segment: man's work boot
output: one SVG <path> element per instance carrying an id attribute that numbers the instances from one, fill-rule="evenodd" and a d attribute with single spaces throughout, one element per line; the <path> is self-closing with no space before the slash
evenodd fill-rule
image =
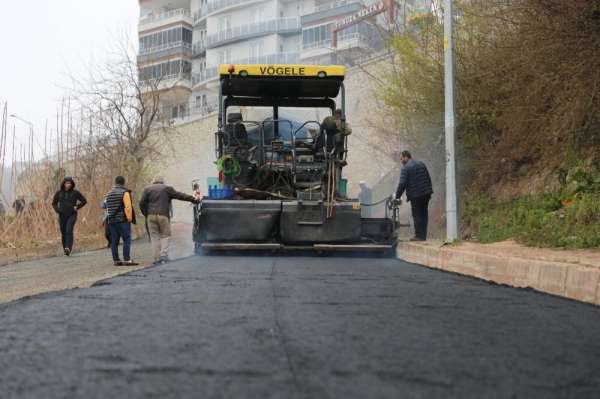
<path id="1" fill-rule="evenodd" d="M 123 262 L 119 260 L 115 261 L 113 263 L 114 266 L 122 266 L 123 264 Z"/>
<path id="2" fill-rule="evenodd" d="M 70 256 L 71 252 L 72 251 L 68 248 L 64 248 L 64 255 L 66 256 Z"/>

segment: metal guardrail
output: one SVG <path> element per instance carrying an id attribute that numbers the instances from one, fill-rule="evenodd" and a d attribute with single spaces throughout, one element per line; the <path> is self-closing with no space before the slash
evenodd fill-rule
<path id="1" fill-rule="evenodd" d="M 176 41 L 178 42 L 167 43 L 157 46 L 141 49 L 139 51 L 139 55 L 145 55 L 158 52 L 165 50 L 179 47 L 183 47 L 185 49 L 191 49 L 193 44 L 181 41 Z"/>
<path id="2" fill-rule="evenodd" d="M 301 29 L 300 18 L 282 18 L 241 25 L 230 29 L 223 30 L 207 36 L 207 47 L 212 48 L 225 43 L 254 36 L 273 33 L 292 32 L 300 31 Z"/>
<path id="3" fill-rule="evenodd" d="M 177 16 L 186 16 L 191 17 L 191 14 L 189 10 L 181 8 L 182 9 L 177 9 L 171 10 L 157 14 L 151 14 L 141 18 L 140 17 L 139 24 L 141 26 L 162 20 Z"/>

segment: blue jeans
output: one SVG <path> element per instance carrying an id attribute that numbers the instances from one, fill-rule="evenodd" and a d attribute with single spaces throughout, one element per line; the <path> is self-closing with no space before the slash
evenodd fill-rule
<path id="1" fill-rule="evenodd" d="M 119 256 L 118 249 L 119 242 L 122 237 L 123 241 L 123 257 L 126 262 L 130 260 L 131 232 L 131 227 L 130 223 L 124 222 L 120 223 L 109 223 L 110 230 L 111 244 L 112 257 L 115 262 L 120 260 Z"/>

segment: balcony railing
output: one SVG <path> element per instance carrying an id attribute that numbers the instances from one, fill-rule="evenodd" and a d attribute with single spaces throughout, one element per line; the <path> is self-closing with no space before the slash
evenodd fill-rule
<path id="1" fill-rule="evenodd" d="M 209 114 L 218 110 L 218 100 L 219 99 L 216 98 L 212 99 L 208 99 L 206 103 L 202 104 L 194 105 L 191 110 L 191 115 L 194 116 L 198 115 L 199 116 L 204 116 Z"/>
<path id="2" fill-rule="evenodd" d="M 206 53 L 206 42 L 204 41 L 200 41 L 198 42 L 193 44 L 192 51 L 192 55 L 195 57 L 200 56 Z"/>
<path id="3" fill-rule="evenodd" d="M 159 78 L 149 78 L 145 79 L 139 78 L 139 82 L 148 87 L 145 88 L 152 90 L 156 88 L 161 89 L 165 87 L 165 86 L 181 84 L 185 85 L 189 85 L 191 74 L 184 72 L 179 73 L 164 75 Z"/>
<path id="4" fill-rule="evenodd" d="M 210 49 L 226 43 L 255 36 L 274 33 L 295 32 L 299 32 L 301 27 L 299 18 L 282 18 L 241 25 L 230 29 L 223 30 L 207 36 L 207 47 Z"/>
<path id="5" fill-rule="evenodd" d="M 210 1 L 206 4 L 201 7 L 199 11 L 194 14 L 194 21 L 196 22 L 198 21 L 207 15 L 222 9 L 233 6 L 241 4 L 248 2 L 248 0 L 217 0 L 215 1 Z"/>
<path id="6" fill-rule="evenodd" d="M 328 3 L 327 3 L 316 7 L 315 12 L 319 12 L 344 6 L 347 5 L 357 3 L 363 3 L 363 0 L 340 0 Z"/>
<path id="7" fill-rule="evenodd" d="M 360 43 L 369 43 L 369 38 L 365 35 L 358 32 L 354 32 L 348 34 L 338 35 L 337 42 L 337 46 L 338 48 L 342 47 L 352 41 L 356 41 Z M 310 50 L 314 49 L 323 48 L 332 49 L 332 39 L 326 39 L 324 40 L 306 43 L 302 45 L 303 50 Z"/>
<path id="8" fill-rule="evenodd" d="M 278 53 L 261 56 L 238 59 L 231 64 L 293 64 L 298 62 L 300 58 L 299 52 L 295 52 L 291 53 Z"/>
<path id="9" fill-rule="evenodd" d="M 139 55 L 145 55 L 162 51 L 174 48 L 181 47 L 185 49 L 191 50 L 192 44 L 188 42 L 180 41 L 176 41 L 178 42 L 165 43 L 161 45 L 144 48 L 139 50 Z"/>
<path id="10" fill-rule="evenodd" d="M 139 25 L 142 26 L 148 24 L 166 19 L 173 17 L 180 16 L 184 16 L 191 17 L 190 11 L 187 9 L 175 9 L 156 14 L 151 14 L 144 17 L 140 18 Z"/>
<path id="11" fill-rule="evenodd" d="M 192 76 L 192 85 L 196 85 L 201 83 L 212 79 L 218 76 L 218 67 L 210 67 L 203 71 L 198 73 L 193 73 Z"/>

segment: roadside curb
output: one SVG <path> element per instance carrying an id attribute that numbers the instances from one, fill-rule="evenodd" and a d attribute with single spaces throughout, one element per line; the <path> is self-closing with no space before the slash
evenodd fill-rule
<path id="1" fill-rule="evenodd" d="M 400 242 L 397 246 L 396 254 L 399 259 L 412 263 L 420 264 L 428 267 L 478 278 L 484 280 L 519 288 L 530 288 L 546 293 L 593 304 L 600 305 L 600 268 L 592 266 L 517 257 L 508 255 L 501 256 L 466 250 L 458 246 L 437 245 L 409 242 Z"/>

